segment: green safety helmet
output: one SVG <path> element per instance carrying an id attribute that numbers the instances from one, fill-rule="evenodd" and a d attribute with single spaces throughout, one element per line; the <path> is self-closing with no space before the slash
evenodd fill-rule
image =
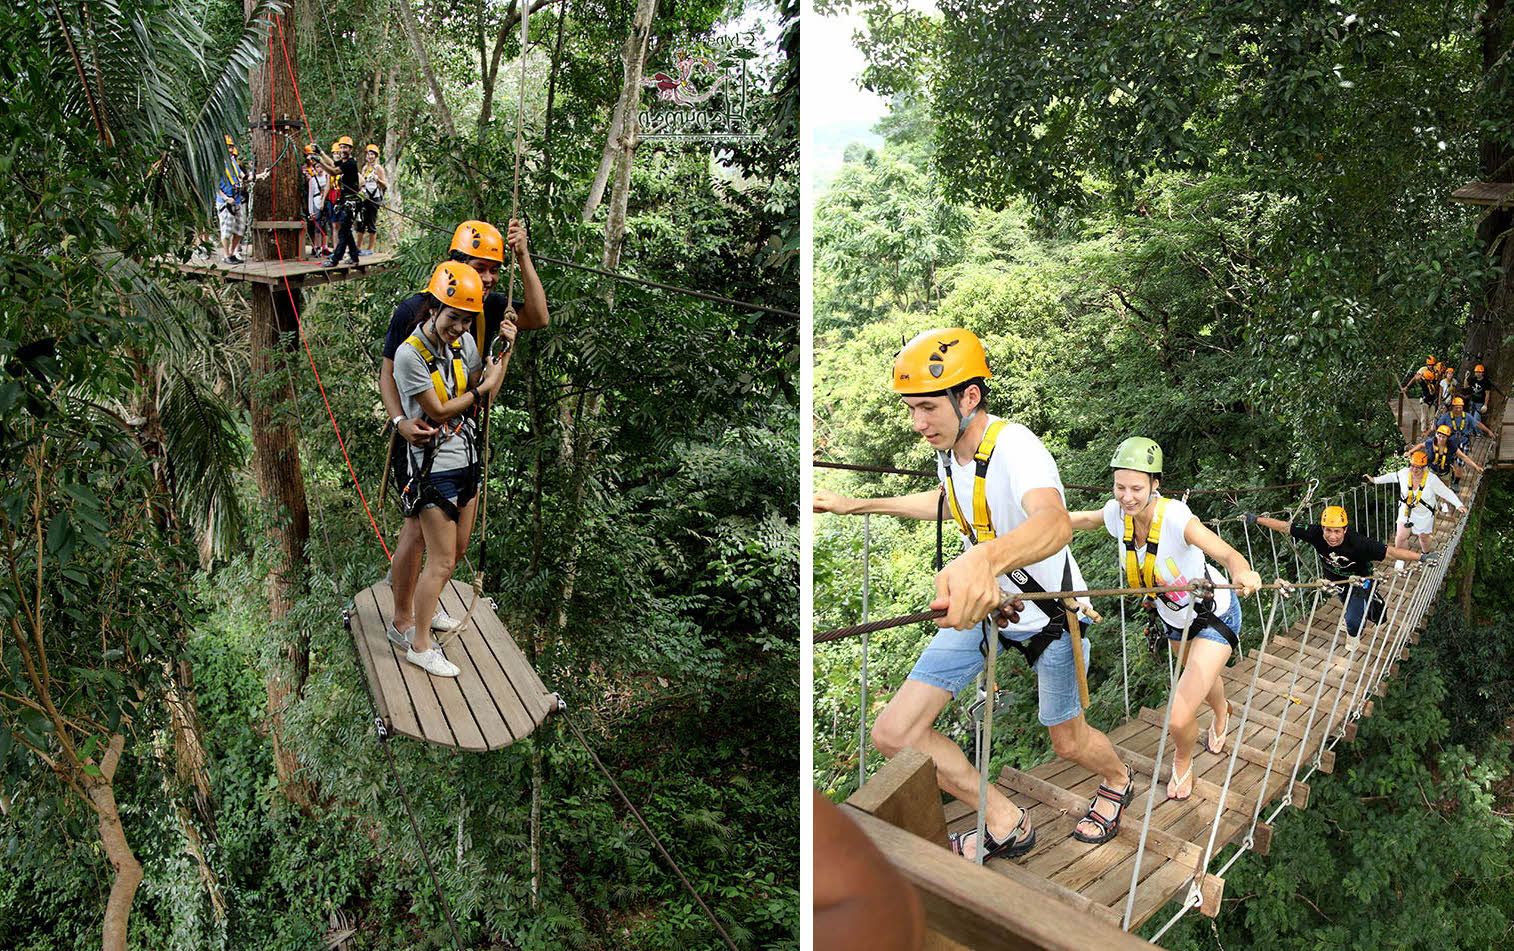
<path id="1" fill-rule="evenodd" d="M 1117 448 L 1110 462 L 1110 469 L 1125 469 L 1159 475 L 1163 470 L 1163 455 L 1161 447 L 1153 440 L 1145 437 L 1132 436 L 1125 439 Z"/>

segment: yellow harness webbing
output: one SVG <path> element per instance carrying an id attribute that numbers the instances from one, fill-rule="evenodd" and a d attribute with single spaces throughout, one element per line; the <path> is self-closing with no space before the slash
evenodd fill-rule
<path id="1" fill-rule="evenodd" d="M 450 392 L 440 371 L 440 363 L 428 349 L 418 333 L 410 336 L 405 342 L 417 350 L 427 364 L 436 394 L 440 403 L 444 406 L 449 400 L 458 396 L 467 384 L 467 374 L 462 355 L 461 340 L 452 344 L 453 383 Z"/>
<path id="2" fill-rule="evenodd" d="M 1413 477 L 1412 472 L 1409 477 L 1409 485 L 1406 495 L 1401 497 L 1404 507 L 1404 517 L 1408 518 L 1412 513 L 1414 507 L 1419 504 L 1423 504 L 1421 498 L 1424 489 L 1428 481 L 1428 474 L 1427 472 L 1417 487 L 1413 485 Z"/>
<path id="3" fill-rule="evenodd" d="M 1443 450 L 1432 445 L 1433 452 L 1432 465 L 1432 469 L 1438 473 L 1442 473 L 1447 470 L 1449 449 Z"/>
<path id="4" fill-rule="evenodd" d="M 1156 554 L 1160 538 L 1163 519 L 1168 499 L 1162 496 L 1158 501 L 1144 550 L 1144 557 L 1139 563 L 1132 545 L 1135 529 L 1133 516 L 1124 516 L 1124 535 L 1122 545 L 1125 555 L 1125 568 L 1128 587 L 1149 587 L 1155 584 L 1157 558 Z M 1176 577 L 1175 564 L 1172 571 Z"/>
<path id="5" fill-rule="evenodd" d="M 1007 420 L 999 420 L 989 425 L 974 455 L 975 473 L 973 496 L 973 523 L 969 525 L 956 497 L 951 469 L 951 452 L 947 453 L 945 486 L 950 510 L 961 532 L 976 544 L 996 538 L 986 498 L 986 471 L 999 434 L 1007 424 Z"/>

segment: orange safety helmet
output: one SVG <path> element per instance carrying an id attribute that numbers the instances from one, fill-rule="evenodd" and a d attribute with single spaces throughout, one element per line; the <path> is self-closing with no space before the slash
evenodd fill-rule
<path id="1" fill-rule="evenodd" d="M 1427 356 L 1426 364 L 1433 367 L 1436 363 L 1436 359 L 1433 355 L 1431 356 Z"/>
<path id="2" fill-rule="evenodd" d="M 443 305 L 476 314 L 482 313 L 484 296 L 483 283 L 476 270 L 464 263 L 449 261 L 436 266 L 426 291 Z"/>
<path id="3" fill-rule="evenodd" d="M 924 395 L 941 392 L 974 379 L 990 379 L 992 374 L 987 364 L 984 347 L 977 336 L 963 328 L 928 330 L 906 343 L 896 356 L 893 369 L 893 390 L 902 395 Z"/>
<path id="4" fill-rule="evenodd" d="M 1474 371 L 1480 373 L 1485 371 L 1484 365 L 1480 364 L 1474 366 Z"/>
<path id="5" fill-rule="evenodd" d="M 1416 467 L 1423 467 L 1427 465 L 1428 461 L 1428 455 L 1422 450 L 1415 450 L 1410 458 L 1411 466 Z"/>
<path id="6" fill-rule="evenodd" d="M 1321 512 L 1320 525 L 1324 528 L 1347 528 L 1348 521 L 1347 512 L 1343 506 L 1328 506 Z"/>
<path id="7" fill-rule="evenodd" d="M 350 147 L 354 145 L 354 141 L 351 136 L 343 135 L 337 141 L 337 145 L 344 145 Z"/>
<path id="8" fill-rule="evenodd" d="M 1445 424 L 1441 424 L 1437 428 L 1435 432 L 1438 435 L 1444 435 L 1449 436 L 1452 432 L 1451 427 Z"/>
<path id="9" fill-rule="evenodd" d="M 372 152 L 376 155 L 380 155 L 381 153 L 380 147 L 376 144 L 370 144 L 365 147 L 365 152 Z"/>
<path id="10" fill-rule="evenodd" d="M 1434 380 L 1436 376 L 1434 369 L 1427 365 L 1421 372 L 1421 377 L 1426 380 Z"/>
<path id="11" fill-rule="evenodd" d="M 1462 408 L 1465 406 L 1465 402 L 1463 398 L 1458 396 L 1451 399 L 1451 406 L 1454 408 Z"/>
<path id="12" fill-rule="evenodd" d="M 303 153 L 307 156 L 314 156 L 316 149 L 313 143 L 308 143 L 303 146 Z"/>
<path id="13" fill-rule="evenodd" d="M 468 257 L 504 263 L 505 238 L 495 226 L 480 220 L 463 221 L 456 229 L 449 250 L 458 252 Z"/>

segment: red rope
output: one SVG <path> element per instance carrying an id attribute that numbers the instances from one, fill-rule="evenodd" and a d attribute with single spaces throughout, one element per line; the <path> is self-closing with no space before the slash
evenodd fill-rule
<path id="1" fill-rule="evenodd" d="M 305 351 L 329 418 L 355 487 L 371 525 L 388 559 L 392 561 L 393 555 L 389 550 L 363 491 L 343 438 L 314 360 L 312 351 L 304 334 L 300 311 L 293 296 L 287 273 L 281 273 L 282 278 L 296 322 L 298 335 Z M 274 105 L 273 28 L 269 33 L 270 114 L 277 114 Z M 273 195 L 277 195 L 277 165 L 276 160 L 270 171 L 270 186 Z M 279 243 L 277 231 L 272 236 L 272 242 L 282 268 L 285 263 Z M 291 68 L 289 77 L 297 92 L 297 84 Z M 286 49 L 286 68 L 290 67 Z M 279 17 L 275 15 L 274 22 L 279 24 Z M 282 28 L 280 23 L 279 28 L 282 43 Z"/>

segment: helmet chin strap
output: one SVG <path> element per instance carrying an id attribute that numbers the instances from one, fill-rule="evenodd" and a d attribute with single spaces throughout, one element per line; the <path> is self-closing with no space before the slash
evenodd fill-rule
<path id="1" fill-rule="evenodd" d="M 948 390 L 947 397 L 958 419 L 957 436 L 953 443 L 953 449 L 958 441 L 959 442 L 978 413 L 981 406 L 975 408 L 964 417 L 960 407 L 959 399 L 955 392 Z"/>

